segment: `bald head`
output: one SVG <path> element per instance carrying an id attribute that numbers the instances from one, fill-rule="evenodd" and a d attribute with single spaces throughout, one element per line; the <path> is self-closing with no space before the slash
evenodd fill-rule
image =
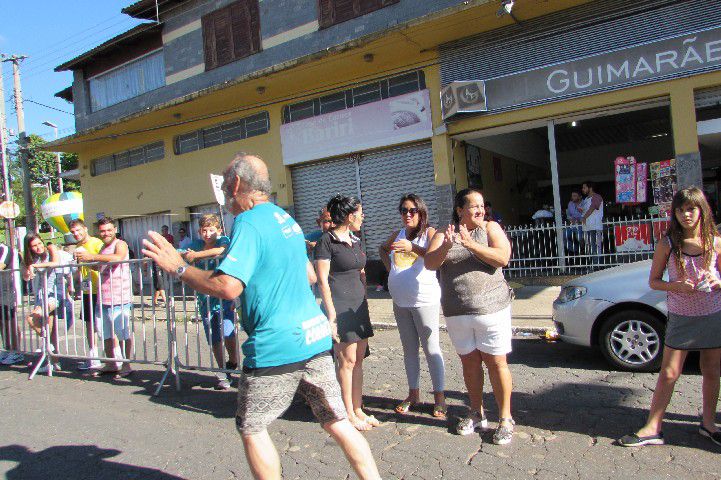
<path id="1" fill-rule="evenodd" d="M 235 175 L 239 178 L 242 183 L 243 188 L 252 191 L 256 191 L 266 195 L 271 195 L 271 184 L 267 166 L 264 161 L 257 156 L 243 152 L 239 152 L 224 172 L 225 184 L 232 185 L 235 181 Z"/>

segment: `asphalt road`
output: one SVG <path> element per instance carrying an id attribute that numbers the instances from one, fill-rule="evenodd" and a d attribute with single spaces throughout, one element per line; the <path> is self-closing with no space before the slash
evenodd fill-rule
<path id="1" fill-rule="evenodd" d="M 644 420 L 656 375 L 610 372 L 597 351 L 528 338 L 516 339 L 511 360 L 515 386 L 513 409 L 517 425 L 513 444 L 502 447 L 491 444 L 492 431 L 461 437 L 454 433 L 455 417 L 463 412 L 464 389 L 458 360 L 445 333 L 441 336 L 447 362 L 447 393 L 451 407 L 449 422 L 431 418 L 429 407 L 406 416 L 395 415 L 393 405 L 405 395 L 405 377 L 397 331 L 381 331 L 371 340 L 372 354 L 366 361 L 366 405 L 385 424 L 366 434 L 384 478 L 424 479 L 513 478 L 635 478 L 719 478 L 721 474 L 721 449 L 697 434 L 701 379 L 696 365 L 689 365 L 678 384 L 665 428 L 668 446 L 627 449 L 614 445 L 614 439 L 637 428 Z M 179 393 L 166 386 L 159 397 L 150 396 L 163 372 L 159 369 L 139 366 L 131 378 L 116 381 L 93 379 L 74 372 L 62 372 L 52 379 L 41 375 L 28 382 L 26 367 L 1 367 L 0 382 L 0 472 L 6 479 L 207 479 L 250 478 L 234 422 L 235 392 L 213 392 L 213 375 L 190 372 L 182 373 L 183 389 Z M 280 452 L 286 479 L 325 479 L 354 478 L 340 450 L 317 425 L 306 406 L 296 404 L 269 430 Z M 492 428 L 497 416 L 492 394 L 487 382 L 485 400 Z M 429 377 L 424 369 L 421 389 L 429 390 Z"/>

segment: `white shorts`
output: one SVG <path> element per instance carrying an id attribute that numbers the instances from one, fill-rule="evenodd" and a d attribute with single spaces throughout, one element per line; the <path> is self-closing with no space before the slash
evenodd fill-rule
<path id="1" fill-rule="evenodd" d="M 492 355 L 505 355 L 512 351 L 511 305 L 502 310 L 488 315 L 462 315 L 446 317 L 447 332 L 456 351 L 460 355 L 466 355 L 476 350 Z"/>
<path id="2" fill-rule="evenodd" d="M 124 341 L 130 339 L 130 326 L 132 311 L 132 304 L 125 304 L 121 305 L 101 305 L 101 315 L 103 320 L 102 324 L 103 326 L 100 332 L 105 340 L 112 338 L 114 334 L 119 340 Z"/>

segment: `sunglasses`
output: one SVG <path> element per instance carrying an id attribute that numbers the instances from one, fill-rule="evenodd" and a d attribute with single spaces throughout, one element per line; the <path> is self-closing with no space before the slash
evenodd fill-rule
<path id="1" fill-rule="evenodd" d="M 405 215 L 409 213 L 412 215 L 416 215 L 418 212 L 419 211 L 418 208 L 412 207 L 414 208 L 408 208 L 402 207 L 404 208 L 400 208 L 399 210 L 402 215 Z"/>

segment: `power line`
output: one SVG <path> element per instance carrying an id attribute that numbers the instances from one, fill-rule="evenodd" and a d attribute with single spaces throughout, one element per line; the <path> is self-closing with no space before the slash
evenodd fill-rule
<path id="1" fill-rule="evenodd" d="M 63 113 L 73 116 L 75 114 L 61 109 L 44 104 L 30 99 L 24 99 L 25 102 L 33 103 L 34 104 L 50 109 Z"/>
<path id="2" fill-rule="evenodd" d="M 35 76 L 41 73 L 43 73 L 43 69 L 49 65 L 56 62 L 54 59 L 49 62 L 44 62 L 42 67 L 40 66 L 31 67 L 28 71 L 30 72 L 30 75 L 23 75 L 27 78 Z M 145 25 L 145 28 L 144 28 L 135 33 L 138 34 L 143 32 L 159 24 L 155 21 L 147 23 L 141 23 L 138 25 Z M 179 3 L 167 9 L 163 14 L 167 14 L 181 7 L 186 6 L 182 3 Z M 138 14 L 144 14 L 155 10 L 155 5 L 138 12 Z M 197 5 L 193 8 L 186 10 L 189 12 L 200 8 L 202 5 Z"/>

